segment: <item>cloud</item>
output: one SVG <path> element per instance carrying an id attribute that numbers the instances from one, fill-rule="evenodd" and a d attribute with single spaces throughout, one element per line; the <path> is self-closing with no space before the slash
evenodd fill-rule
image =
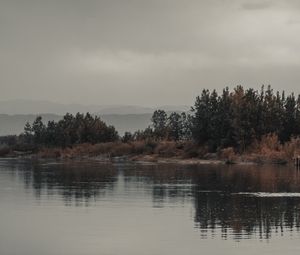
<path id="1" fill-rule="evenodd" d="M 206 52 L 179 52 L 177 51 L 173 52 L 157 53 L 133 51 L 124 50 L 116 51 L 99 50 L 97 51 L 89 51 L 73 50 L 63 57 L 60 62 L 64 64 L 63 68 L 70 72 L 77 73 L 86 73 L 92 75 L 110 74 L 111 75 L 146 75 L 150 72 L 155 73 L 163 72 L 167 70 L 171 71 L 196 70 L 215 66 L 217 60 L 213 56 L 209 56 Z"/>
<path id="2" fill-rule="evenodd" d="M 261 0 L 259 1 L 254 0 L 246 2 L 241 5 L 243 9 L 248 10 L 260 10 L 267 9 L 273 6 L 274 2 L 273 4 L 272 2 L 268 0 L 268 1 Z"/>
<path id="3" fill-rule="evenodd" d="M 282 83 L 297 91 L 300 80 L 299 74 L 300 42 L 298 16 L 297 1 L 217 0 L 189 1 L 173 0 L 130 0 L 76 1 L 72 0 L 50 1 L 12 1 L 0 1 L 0 30 L 1 34 L 0 49 L 0 100 L 14 98 L 37 98 L 65 102 L 96 103 L 165 104 L 189 104 L 201 89 L 207 87 L 219 89 L 227 85 L 241 84 L 258 87 L 263 83 L 270 83 L 276 88 L 281 88 Z"/>

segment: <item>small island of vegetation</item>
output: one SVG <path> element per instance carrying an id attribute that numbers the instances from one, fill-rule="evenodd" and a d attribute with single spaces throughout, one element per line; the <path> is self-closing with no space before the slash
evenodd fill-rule
<path id="1" fill-rule="evenodd" d="M 227 87 L 219 95 L 216 90 L 210 91 L 205 89 L 197 98 L 189 113 L 175 112 L 168 113 L 162 110 L 157 110 L 152 114 L 151 125 L 144 130 L 140 130 L 133 133 L 127 132 L 122 136 L 118 135 L 115 128 L 104 123 L 100 118 L 89 113 L 84 114 L 78 113 L 74 115 L 68 113 L 59 121 L 49 121 L 46 125 L 39 116 L 33 123 L 26 123 L 23 134 L 17 135 L 0 137 L 0 156 L 21 156 L 30 155 L 30 157 L 53 158 L 100 157 L 108 158 L 120 156 L 125 156 L 134 160 L 146 160 L 155 161 L 159 158 L 178 159 L 220 160 L 229 163 L 239 162 L 274 163 L 287 163 L 300 153 L 300 97 L 293 94 L 285 95 L 284 91 L 275 93 L 270 85 L 265 89 L 263 85 L 261 90 L 245 89 L 241 86 L 237 86 L 231 92 Z"/>

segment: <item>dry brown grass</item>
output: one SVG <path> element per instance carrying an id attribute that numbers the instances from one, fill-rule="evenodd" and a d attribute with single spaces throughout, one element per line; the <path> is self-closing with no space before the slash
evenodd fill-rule
<path id="1" fill-rule="evenodd" d="M 155 154 L 160 157 L 170 157 L 179 156 L 183 154 L 184 146 L 180 143 L 165 141 L 158 142 L 148 140 L 150 141 L 136 141 L 127 143 L 117 142 L 113 142 L 94 144 L 84 144 L 76 145 L 71 148 L 60 149 L 58 148 L 44 148 L 40 150 L 37 154 L 38 157 L 43 158 L 64 158 L 87 157 L 91 157 L 104 156 L 109 158 L 117 156 L 142 155 L 150 155 Z"/>
<path id="2" fill-rule="evenodd" d="M 195 143 L 188 141 L 190 142 L 186 142 L 184 145 L 182 157 L 185 158 L 194 158 L 199 156 L 199 145 L 198 147 Z"/>
<path id="3" fill-rule="evenodd" d="M 221 150 L 220 154 L 220 158 L 224 160 L 228 163 L 234 163 L 237 159 L 238 158 L 233 147 L 227 147 L 229 148 L 225 148 Z"/>
<path id="4" fill-rule="evenodd" d="M 42 158 L 61 158 L 62 156 L 62 151 L 63 153 L 62 149 L 56 148 L 45 148 L 41 149 L 37 154 L 37 157 Z"/>
<path id="5" fill-rule="evenodd" d="M 144 154 L 146 151 L 146 142 L 144 141 L 133 141 L 135 142 L 131 142 L 132 146 L 132 153 L 135 154 Z"/>
<path id="6" fill-rule="evenodd" d="M 135 154 L 148 154 L 153 153 L 153 148 L 145 142 L 139 142 L 121 143 L 123 142 L 113 142 L 94 144 L 88 144 L 88 143 L 76 145 L 71 148 L 66 148 L 62 149 L 56 148 L 43 148 L 37 153 L 37 157 L 44 158 L 64 158 L 87 157 L 92 157 L 103 156 L 108 158 L 118 156 L 123 156 Z"/>
<path id="7" fill-rule="evenodd" d="M 71 150 L 71 154 L 74 156 L 82 156 L 95 157 L 101 155 L 106 155 L 107 157 L 128 155 L 132 153 L 132 147 L 131 145 L 127 143 L 115 142 L 110 142 L 106 143 L 101 143 L 93 145 L 91 144 L 83 144 L 74 146 Z"/>
<path id="8" fill-rule="evenodd" d="M 293 137 L 291 140 L 283 145 L 283 148 L 282 148 L 287 158 L 287 159 L 291 160 L 295 157 L 299 155 L 300 155 L 300 137 Z"/>
<path id="9" fill-rule="evenodd" d="M 290 148 L 290 150 L 288 154 L 287 154 L 288 149 L 285 150 L 285 146 L 289 143 L 286 143 L 286 145 L 282 145 L 277 135 L 275 134 L 270 134 L 263 136 L 260 142 L 256 141 L 253 144 L 248 152 L 243 155 L 243 158 L 248 161 L 251 161 L 259 163 L 269 162 L 274 163 L 285 163 L 289 160 L 289 156 L 287 155 L 293 153 Z"/>
<path id="10" fill-rule="evenodd" d="M 198 145 L 189 141 L 180 142 L 170 141 L 156 141 L 150 140 L 138 141 L 134 141 L 126 143 L 118 142 L 113 142 L 94 144 L 82 144 L 76 145 L 71 148 L 60 149 L 58 148 L 44 148 L 39 151 L 37 156 L 43 158 L 59 158 L 92 157 L 97 157 L 99 156 L 107 158 L 118 156 L 146 156 L 146 155 L 158 157 L 170 158 L 174 157 L 179 158 L 195 158 L 220 159 L 230 163 L 236 162 L 240 160 L 249 161 L 259 163 L 269 162 L 272 163 L 283 163 L 293 159 L 293 157 L 300 154 L 300 138 L 293 138 L 282 146 L 276 134 L 270 134 L 263 137 L 259 142 L 255 141 L 242 156 L 236 154 L 233 147 L 223 149 L 217 153 L 208 153 L 207 147 Z M 8 153 L 8 149 L 0 149 L 0 156 L 4 154 Z M 207 158 L 208 154 L 215 157 L 213 158 Z"/>
<path id="11" fill-rule="evenodd" d="M 177 147 L 177 146 L 176 142 L 170 141 L 163 141 L 158 144 L 154 150 L 154 153 L 160 155 L 158 156 L 167 157 L 171 157 L 178 156 L 180 154 L 180 150 Z"/>
<path id="12" fill-rule="evenodd" d="M 263 154 L 267 154 L 270 152 L 276 151 L 280 151 L 282 150 L 282 146 L 279 140 L 277 135 L 275 134 L 269 134 L 264 136 L 263 136 L 259 145 L 260 146 L 260 150 Z"/>

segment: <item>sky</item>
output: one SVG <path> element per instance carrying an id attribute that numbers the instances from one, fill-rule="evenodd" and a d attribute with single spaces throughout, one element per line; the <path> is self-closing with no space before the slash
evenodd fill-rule
<path id="1" fill-rule="evenodd" d="M 175 0 L 50 0 L 0 0 L 0 100 L 22 99 L 45 100 L 62 103 L 99 104 L 124 104 L 148 106 L 165 105 L 192 105 L 196 96 L 205 88 L 220 90 L 226 86 L 233 87 L 240 84 L 246 87 L 260 88 L 262 84 L 271 84 L 275 90 L 282 90 L 300 92 L 300 1 L 296 0 Z"/>

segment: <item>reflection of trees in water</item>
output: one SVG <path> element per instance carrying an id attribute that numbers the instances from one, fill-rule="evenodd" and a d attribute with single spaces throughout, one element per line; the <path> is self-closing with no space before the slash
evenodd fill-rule
<path id="1" fill-rule="evenodd" d="M 191 191 L 192 193 L 191 184 L 191 176 L 189 170 L 194 168 L 193 166 L 171 165 L 167 164 L 163 164 L 159 165 L 154 164 L 152 165 L 132 165 L 128 168 L 124 168 L 123 171 L 125 178 L 125 182 L 130 182 L 141 183 L 145 186 L 149 187 L 149 195 L 151 195 L 153 200 L 153 207 L 164 207 L 166 203 L 184 204 L 186 201 L 191 199 Z"/>
<path id="2" fill-rule="evenodd" d="M 195 194 L 195 218 L 196 226 L 200 228 L 204 237 L 208 233 L 220 228 L 223 238 L 227 238 L 228 234 L 228 230 L 232 230 L 233 236 L 237 238 L 241 235 L 249 235 L 254 234 L 259 235 L 259 238 L 270 238 L 273 231 L 283 233 L 283 229 L 299 230 L 300 224 L 300 198 L 264 197 L 254 197 L 238 195 L 232 195 L 221 193 L 207 193 L 199 192 Z"/>
<path id="3" fill-rule="evenodd" d="M 158 185 L 164 185 L 168 188 L 168 185 L 176 184 L 179 188 L 181 184 L 190 184 L 197 187 L 202 190 L 217 190 L 225 192 L 300 192 L 300 171 L 296 171 L 292 168 L 280 166 L 267 166 L 246 165 L 242 166 L 206 165 L 189 165 L 189 166 L 170 164 L 163 164 L 161 165 L 129 165 L 128 167 L 122 168 L 125 176 L 128 181 L 140 182 Z"/>
<path id="4" fill-rule="evenodd" d="M 194 171 L 192 175 L 192 181 L 198 188 L 198 190 L 216 190 L 226 192 L 296 192 L 300 192 L 300 172 L 295 171 L 293 168 L 274 166 L 232 166 L 222 167 L 210 167 L 200 171 Z"/>
<path id="5" fill-rule="evenodd" d="M 205 171 L 193 175 L 194 191 L 193 195 L 195 203 L 195 218 L 196 226 L 203 230 L 221 228 L 222 235 L 225 239 L 228 235 L 227 231 L 232 230 L 234 236 L 238 238 L 241 234 L 245 235 L 258 234 L 260 238 L 269 238 L 273 230 L 274 231 L 282 232 L 284 228 L 298 229 L 300 217 L 300 198 L 277 197 L 254 197 L 239 194 L 231 194 L 241 192 L 300 192 L 300 174 L 293 169 L 271 166 L 259 167 L 255 166 L 241 167 L 236 166 L 225 169 L 220 169 L 213 171 Z M 219 191 L 221 192 L 202 192 L 206 190 Z"/>
<path id="6" fill-rule="evenodd" d="M 19 168 L 18 174 L 24 178 L 25 185 L 27 189 L 33 189 L 37 198 L 38 198 L 44 194 L 49 195 L 57 194 L 61 196 L 67 205 L 72 203 L 74 201 L 76 206 L 84 202 L 88 206 L 89 201 L 98 197 L 102 196 L 109 191 L 111 191 L 117 178 L 117 170 L 110 164 L 106 164 L 87 162 L 64 162 L 59 164 L 55 163 L 46 163 L 28 162 L 19 165 L 18 170 Z"/>
<path id="7" fill-rule="evenodd" d="M 207 235 L 209 231 L 212 233 L 221 230 L 223 238 L 227 237 L 230 231 L 237 239 L 240 235 L 244 235 L 258 234 L 260 238 L 269 238 L 272 231 L 282 232 L 284 228 L 287 228 L 299 230 L 300 222 L 300 198 L 277 197 L 257 197 L 234 194 L 240 192 L 300 192 L 300 173 L 291 168 L 276 166 L 199 166 L 162 165 L 160 166 L 155 165 L 147 166 L 136 166 L 123 172 L 126 176 L 137 181 L 145 181 L 152 184 L 152 194 L 154 206 L 163 207 L 165 202 L 176 198 L 176 202 L 192 198 L 194 202 L 195 210 L 195 225 L 200 228 L 203 236 Z"/>
<path id="8" fill-rule="evenodd" d="M 300 231 L 300 198 L 284 197 L 257 197 L 233 193 L 244 192 L 300 192 L 300 173 L 287 167 L 263 166 L 206 166 L 156 165 L 120 164 L 114 165 L 89 162 L 72 162 L 61 164 L 49 164 L 25 162 L 17 165 L 11 164 L 11 174 L 22 178 L 29 191 L 33 186 L 36 196 L 59 194 L 63 198 L 66 204 L 80 204 L 84 202 L 87 206 L 90 201 L 115 190 L 117 180 L 122 183 L 120 192 L 126 192 L 126 187 L 132 188 L 136 192 L 143 190 L 153 198 L 153 207 L 162 207 L 169 203 L 180 204 L 193 203 L 195 210 L 194 218 L 195 226 L 199 228 L 204 237 L 212 233 L 222 233 L 222 237 L 226 238 L 231 235 L 236 238 L 254 234 L 262 238 L 269 238 L 275 232 L 280 233 L 287 229 Z"/>

